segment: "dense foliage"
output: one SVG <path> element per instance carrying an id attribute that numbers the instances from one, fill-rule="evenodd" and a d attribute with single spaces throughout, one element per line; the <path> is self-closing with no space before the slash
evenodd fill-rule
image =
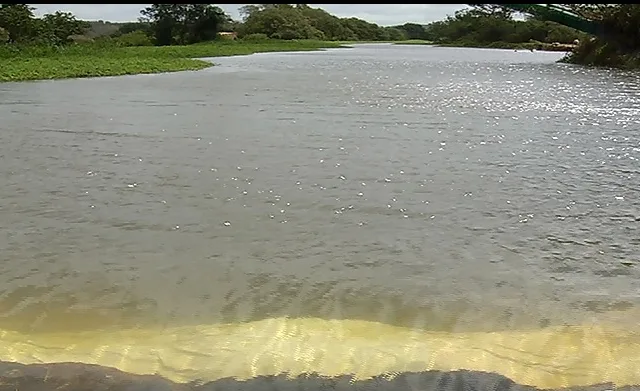
<path id="1" fill-rule="evenodd" d="M 153 4 L 141 11 L 142 16 L 141 22 L 149 25 L 148 32 L 152 34 L 156 44 L 161 46 L 175 44 L 191 44 L 215 39 L 222 25 L 231 19 L 221 8 L 208 4 Z"/>
<path id="2" fill-rule="evenodd" d="M 59 45 L 71 42 L 73 36 L 82 34 L 88 26 L 86 22 L 77 20 L 72 14 L 63 12 L 58 12 L 51 14 L 47 14 L 40 18 L 35 18 L 33 12 L 34 8 L 26 4 L 0 4 L 0 42 L 15 44 L 29 43 Z"/>
<path id="3" fill-rule="evenodd" d="M 584 41 L 571 53 L 567 57 L 565 61 L 577 64 L 629 68 L 640 68 L 640 21 L 640 4 L 583 4 L 571 6 L 577 12 L 599 22 L 601 32 L 597 37 Z"/>
<path id="4" fill-rule="evenodd" d="M 460 11 L 444 20 L 425 25 L 419 25 L 410 23 L 397 27 L 405 32 L 408 39 L 422 39 L 444 44 L 456 44 L 464 46 L 490 46 L 499 43 L 514 44 L 532 42 L 555 43 L 571 43 L 575 40 L 585 38 L 584 34 L 571 28 L 553 22 L 537 20 L 533 17 L 525 20 L 513 20 L 511 12 L 500 7 L 486 7 L 489 5 L 478 5 L 475 7 Z"/>
<path id="5" fill-rule="evenodd" d="M 153 4 L 141 10 L 141 16 L 138 22 L 115 24 L 79 21 L 72 14 L 59 12 L 39 18 L 34 17 L 32 8 L 25 4 L 3 4 L 0 9 L 0 40 L 12 43 L 62 44 L 75 40 L 110 39 L 121 46 L 182 45 L 214 40 L 220 32 L 234 32 L 239 38 L 258 39 L 307 39 L 341 41 L 401 41 L 411 39 L 427 40 L 445 44 L 459 44 L 467 46 L 487 46 L 497 42 L 520 43 L 532 41 L 569 43 L 582 35 L 577 31 L 557 24 L 533 19 L 522 21 L 513 20 L 511 11 L 499 5 L 473 4 L 471 8 L 457 13 L 445 20 L 425 25 L 412 23 L 390 27 L 385 27 L 356 18 L 340 18 L 321 9 L 304 4 L 269 4 L 247 5 L 241 8 L 242 21 L 234 21 L 219 7 L 208 4 Z"/>
<path id="6" fill-rule="evenodd" d="M 266 35 L 270 38 L 285 39 L 317 39 L 347 41 L 395 41 L 407 39 L 402 31 L 391 27 L 382 27 L 374 23 L 370 23 L 357 18 L 339 18 L 319 8 L 313 8 L 305 4 L 262 4 L 258 5 L 248 5 L 241 8 L 241 13 L 243 17 L 243 22 L 237 26 L 237 32 L 240 37 L 247 35 L 260 33 Z"/>
<path id="7" fill-rule="evenodd" d="M 93 42 L 97 44 L 125 47 L 134 46 L 149 46 L 184 45 L 216 40 L 222 32 L 233 33 L 232 37 L 251 42 L 270 40 L 385 41 L 422 40 L 444 45 L 490 47 L 514 47 L 558 43 L 569 44 L 579 39 L 580 45 L 566 60 L 575 63 L 614 66 L 639 64 L 640 54 L 640 4 L 568 4 L 562 5 L 587 19 L 600 23 L 602 32 L 596 40 L 571 28 L 531 16 L 523 20 L 514 20 L 512 11 L 498 4 L 469 4 L 469 8 L 455 13 L 443 20 L 427 24 L 408 23 L 396 26 L 382 26 L 356 18 L 340 18 L 321 9 L 304 4 L 267 4 L 247 5 L 241 8 L 242 21 L 234 21 L 218 6 L 207 4 L 153 4 L 141 10 L 141 17 L 137 22 L 117 23 L 98 21 L 87 22 L 79 20 L 71 13 L 58 12 L 35 18 L 33 8 L 26 4 L 0 4 L 0 54 L 18 50 L 25 46 L 65 46 L 70 43 Z"/>

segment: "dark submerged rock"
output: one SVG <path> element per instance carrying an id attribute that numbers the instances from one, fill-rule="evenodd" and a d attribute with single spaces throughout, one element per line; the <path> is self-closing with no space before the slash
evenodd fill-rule
<path id="1" fill-rule="evenodd" d="M 114 368 L 88 364 L 76 363 L 35 364 L 29 365 L 0 361 L 0 391 L 277 391 L 374 391 L 535 391 L 540 389 L 534 387 L 518 384 L 506 377 L 495 373 L 463 370 L 453 371 L 430 371 L 401 373 L 389 380 L 383 375 L 371 379 L 355 381 L 348 375 L 330 378 L 313 374 L 289 378 L 284 374 L 276 376 L 261 376 L 245 381 L 228 378 L 202 383 L 179 384 L 155 375 L 137 375 L 124 372 Z M 561 389 L 565 391 L 603 391 L 607 390 L 640 391 L 640 386 L 615 387 L 611 382 L 583 387 L 574 387 Z"/>

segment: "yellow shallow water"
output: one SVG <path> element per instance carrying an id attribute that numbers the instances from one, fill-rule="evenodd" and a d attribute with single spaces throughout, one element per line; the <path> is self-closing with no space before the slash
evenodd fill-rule
<path id="1" fill-rule="evenodd" d="M 76 333 L 50 333 L 24 334 L 16 331 L 0 330 L 0 360 L 24 363 L 77 362 L 105 365 L 136 374 L 158 374 L 178 382 L 198 380 L 210 381 L 226 377 L 245 378 L 287 372 L 292 376 L 313 372 L 329 376 L 352 374 L 361 379 L 377 375 L 405 371 L 470 369 L 500 373 L 519 383 L 541 387 L 558 387 L 590 384 L 611 381 L 619 385 L 640 384 L 640 334 L 635 331 L 599 325 L 552 327 L 526 331 L 476 332 L 457 333 L 425 331 L 360 320 L 327 320 L 315 318 L 275 318 L 247 323 L 188 326 L 159 329 L 124 330 L 113 333 L 95 331 Z"/>

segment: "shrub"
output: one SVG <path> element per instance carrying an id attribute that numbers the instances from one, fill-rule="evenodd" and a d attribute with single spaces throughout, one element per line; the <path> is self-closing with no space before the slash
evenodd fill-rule
<path id="1" fill-rule="evenodd" d="M 135 31 L 123 34 L 116 39 L 117 43 L 122 46 L 152 46 L 153 42 L 149 36 L 141 30 Z"/>
<path id="2" fill-rule="evenodd" d="M 247 35 L 242 38 L 244 41 L 253 42 L 259 42 L 268 41 L 269 37 L 265 34 L 261 33 L 254 33 L 256 34 L 251 34 Z"/>

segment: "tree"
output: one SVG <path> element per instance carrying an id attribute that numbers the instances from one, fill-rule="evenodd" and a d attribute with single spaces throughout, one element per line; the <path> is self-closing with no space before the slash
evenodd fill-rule
<path id="1" fill-rule="evenodd" d="M 601 20 L 609 18 L 613 16 L 613 15 L 619 8 L 617 4 L 557 4 L 569 9 L 578 15 L 586 19 L 591 20 Z"/>
<path id="2" fill-rule="evenodd" d="M 411 23 L 406 23 L 402 25 L 396 26 L 394 27 L 402 31 L 403 31 L 407 38 L 412 40 L 417 39 L 426 40 L 427 36 L 425 26 L 419 24 Z"/>
<path id="3" fill-rule="evenodd" d="M 408 39 L 408 37 L 406 33 L 401 29 L 394 27 L 386 27 L 385 29 L 388 33 L 389 40 L 394 41 L 400 41 Z"/>
<path id="4" fill-rule="evenodd" d="M 217 38 L 217 34 L 225 24 L 229 23 L 231 19 L 221 8 L 207 4 L 191 4 L 186 10 L 185 26 L 186 32 L 186 38 L 183 42 L 187 44 L 213 40 Z"/>
<path id="5" fill-rule="evenodd" d="M 535 41 L 550 43 L 554 42 L 571 43 L 576 39 L 580 39 L 585 35 L 575 29 L 552 22 L 532 19 L 524 21 L 509 19 L 495 11 L 491 11 L 492 8 L 485 8 L 481 13 L 478 7 L 456 12 L 454 16 L 443 21 L 435 22 L 425 26 L 426 39 L 442 43 L 473 46 L 500 46 L 510 44 L 520 44 Z"/>
<path id="6" fill-rule="evenodd" d="M 361 19 L 353 17 L 341 19 L 342 24 L 349 29 L 354 33 L 357 40 L 369 41 L 382 40 L 388 39 L 383 35 L 381 27 L 376 24 L 367 22 Z"/>
<path id="7" fill-rule="evenodd" d="M 232 32 L 237 32 L 240 28 L 242 24 L 241 22 L 229 18 L 229 19 L 222 23 L 219 28 L 219 31 Z"/>
<path id="8" fill-rule="evenodd" d="M 258 9 L 252 9 L 245 19 L 243 29 L 243 35 L 262 33 L 271 38 L 280 39 L 321 39 L 325 38 L 324 33 L 312 25 L 307 17 L 299 9 L 287 4 L 277 4 L 275 5 L 263 5 Z"/>
<path id="9" fill-rule="evenodd" d="M 180 5 L 176 4 L 154 4 L 140 11 L 142 17 L 138 20 L 142 23 L 149 23 L 157 45 L 170 45 L 175 43 L 175 34 L 177 34 L 177 30 L 180 16 L 181 18 L 183 12 Z"/>
<path id="10" fill-rule="evenodd" d="M 640 48 L 640 29 L 638 29 L 640 22 L 640 4 L 620 4 L 615 7 L 611 7 L 602 12 L 601 18 L 599 22 L 603 30 L 609 38 L 607 40 L 615 46 L 622 48 L 625 52 L 638 51 Z"/>
<path id="11" fill-rule="evenodd" d="M 244 22 L 238 30 L 240 37 L 257 34 L 266 34 L 269 38 L 292 39 L 317 39 L 340 40 L 398 40 L 405 39 L 404 32 L 384 27 L 355 18 L 339 18 L 319 8 L 313 8 L 306 4 L 257 4 L 244 6 L 238 9 Z"/>
<path id="12" fill-rule="evenodd" d="M 221 8 L 208 4 L 153 4 L 141 11 L 140 22 L 149 23 L 157 45 L 188 44 L 215 39 L 221 26 L 231 19 Z"/>
<path id="13" fill-rule="evenodd" d="M 26 4 L 0 4 L 0 27 L 4 29 L 8 36 L 8 42 L 24 42 L 34 38 L 36 31 L 35 19 L 33 12 L 34 8 Z"/>
<path id="14" fill-rule="evenodd" d="M 319 8 L 312 8 L 305 4 L 297 4 L 296 8 L 308 19 L 310 24 L 315 28 L 323 32 L 325 39 L 332 40 L 350 40 L 354 39 L 354 33 L 343 24 L 339 18 Z"/>
<path id="15" fill-rule="evenodd" d="M 258 12 L 262 10 L 263 9 L 259 6 L 254 4 L 250 4 L 243 6 L 238 9 L 239 13 L 243 20 L 244 21 L 253 14 Z"/>
<path id="16" fill-rule="evenodd" d="M 473 14 L 477 16 L 487 16 L 499 18 L 504 19 L 512 19 L 513 11 L 506 7 L 502 5 L 498 4 L 467 4 L 472 7 L 470 11 Z"/>
<path id="17" fill-rule="evenodd" d="M 53 14 L 45 14 L 39 22 L 39 39 L 50 44 L 60 45 L 70 42 L 70 36 L 77 35 L 82 35 L 89 26 L 90 25 L 86 22 L 78 20 L 72 13 L 58 11 Z"/>
<path id="18" fill-rule="evenodd" d="M 152 33 L 150 23 L 134 22 L 128 22 L 130 23 L 125 23 L 120 26 L 116 32 L 111 35 L 115 37 L 122 35 L 127 34 L 138 31 L 142 31 L 150 34 Z"/>

